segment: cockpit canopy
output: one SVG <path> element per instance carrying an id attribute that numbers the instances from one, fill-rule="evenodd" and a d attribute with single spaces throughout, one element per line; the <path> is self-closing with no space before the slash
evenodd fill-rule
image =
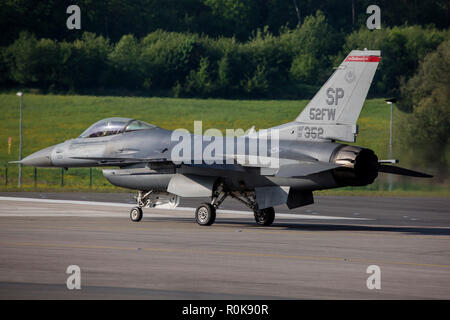
<path id="1" fill-rule="evenodd" d="M 140 130 L 151 129 L 157 127 L 139 120 L 124 118 L 115 118 L 109 118 L 101 120 L 97 122 L 92 125 L 80 135 L 80 138 L 87 138 L 100 137 L 118 134 L 120 133 Z"/>

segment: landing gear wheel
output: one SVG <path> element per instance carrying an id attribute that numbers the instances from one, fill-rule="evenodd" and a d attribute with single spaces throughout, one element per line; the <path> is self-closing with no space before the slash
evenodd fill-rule
<path id="1" fill-rule="evenodd" d="M 269 226 L 274 222 L 275 216 L 275 212 L 273 207 L 268 207 L 270 208 L 267 208 L 255 211 L 254 216 L 257 223 L 257 224 L 265 226 Z"/>
<path id="2" fill-rule="evenodd" d="M 141 208 L 139 207 L 135 207 L 131 209 L 130 214 L 130 218 L 133 222 L 137 222 L 141 221 L 141 220 L 143 216 L 143 212 Z"/>
<path id="3" fill-rule="evenodd" d="M 211 204 L 207 203 L 203 203 L 196 209 L 195 216 L 196 221 L 199 225 L 204 226 L 208 226 L 212 225 L 215 221 L 216 215 L 216 210 Z"/>

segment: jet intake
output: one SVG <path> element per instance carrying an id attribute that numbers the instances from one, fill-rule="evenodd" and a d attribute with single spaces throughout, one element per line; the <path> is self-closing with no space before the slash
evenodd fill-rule
<path id="1" fill-rule="evenodd" d="M 340 186 L 364 186 L 373 183 L 378 174 L 378 158 L 372 150 L 353 146 L 344 145 L 335 151 L 331 161 L 342 166 L 334 169 L 333 170 L 333 177 Z"/>

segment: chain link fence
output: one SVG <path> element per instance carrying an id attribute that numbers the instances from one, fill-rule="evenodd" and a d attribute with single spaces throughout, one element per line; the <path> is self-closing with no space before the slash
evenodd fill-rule
<path id="1" fill-rule="evenodd" d="M 22 166 L 22 189 L 29 189 L 61 188 L 74 189 L 117 189 L 113 186 L 103 177 L 102 168 L 75 168 L 71 169 L 55 168 L 38 168 L 26 167 Z M 19 169 L 17 164 L 12 164 L 4 163 L 0 174 L 0 182 L 2 186 L 2 189 L 17 189 L 19 180 L 18 175 Z"/>

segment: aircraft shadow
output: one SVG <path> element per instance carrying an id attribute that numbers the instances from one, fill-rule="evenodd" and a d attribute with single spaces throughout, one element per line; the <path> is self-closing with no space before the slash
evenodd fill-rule
<path id="1" fill-rule="evenodd" d="M 352 231 L 381 232 L 404 233 L 418 235 L 425 235 L 446 236 L 450 235 L 450 229 L 446 228 L 419 226 L 384 226 L 376 225 L 376 226 L 357 224 L 345 224 L 315 223 L 287 222 L 274 222 L 273 226 L 266 227 L 257 225 L 252 221 L 240 221 L 224 218 L 215 221 L 214 226 L 224 226 L 228 225 L 239 226 L 247 228 L 265 230 L 271 230 L 275 231 L 280 230 L 309 231 L 316 231 L 320 232 L 329 231 Z M 173 220 L 190 223 L 196 223 L 194 218 L 174 218 Z"/>

